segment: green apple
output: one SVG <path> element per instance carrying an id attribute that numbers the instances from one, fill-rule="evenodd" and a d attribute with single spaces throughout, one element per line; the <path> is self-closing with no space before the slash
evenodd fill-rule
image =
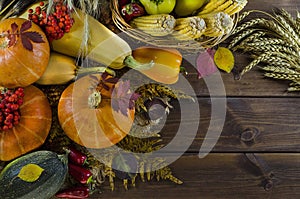
<path id="1" fill-rule="evenodd" d="M 181 17 L 187 16 L 192 14 L 204 5 L 207 1 L 208 0 L 177 0 L 176 3 L 175 9 L 174 10 L 177 15 Z"/>

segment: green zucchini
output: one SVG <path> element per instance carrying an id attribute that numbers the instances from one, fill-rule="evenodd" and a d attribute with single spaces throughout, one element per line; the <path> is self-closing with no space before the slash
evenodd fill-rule
<path id="1" fill-rule="evenodd" d="M 49 151 L 36 151 L 16 159 L 8 164 L 3 170 L 0 174 L 0 197 L 7 199 L 49 199 L 60 189 L 64 182 L 68 172 L 67 159 L 67 155 L 59 155 L 53 152 Z M 24 181 L 18 177 L 19 172 L 24 166 L 30 164 L 35 164 L 44 169 L 43 171 L 37 180 L 33 182 L 28 182 Z"/>

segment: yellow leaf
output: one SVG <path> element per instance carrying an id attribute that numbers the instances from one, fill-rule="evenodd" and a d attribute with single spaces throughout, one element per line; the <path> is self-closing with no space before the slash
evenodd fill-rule
<path id="1" fill-rule="evenodd" d="M 219 47 L 216 52 L 214 56 L 214 61 L 216 65 L 219 69 L 223 70 L 228 73 L 230 73 L 232 70 L 234 66 L 234 56 L 232 52 L 227 48 L 223 47 Z"/>
<path id="2" fill-rule="evenodd" d="M 35 164 L 28 164 L 24 166 L 23 166 L 18 175 L 19 178 L 24 181 L 29 182 L 33 182 L 37 180 L 40 176 L 44 170 L 44 169 L 39 166 Z"/>

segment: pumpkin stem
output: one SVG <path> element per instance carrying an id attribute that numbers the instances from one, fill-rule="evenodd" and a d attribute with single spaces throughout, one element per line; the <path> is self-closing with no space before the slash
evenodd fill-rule
<path id="1" fill-rule="evenodd" d="M 94 91 L 93 93 L 89 95 L 88 100 L 88 106 L 93 109 L 94 109 L 98 108 L 100 103 L 101 103 L 102 98 L 101 96 L 101 92 L 99 91 Z"/>
<path id="2" fill-rule="evenodd" d="M 136 60 L 132 55 L 130 55 L 125 58 L 124 63 L 126 66 L 136 70 L 144 70 L 151 69 L 154 65 L 154 61 L 152 60 L 148 63 L 141 63 Z"/>

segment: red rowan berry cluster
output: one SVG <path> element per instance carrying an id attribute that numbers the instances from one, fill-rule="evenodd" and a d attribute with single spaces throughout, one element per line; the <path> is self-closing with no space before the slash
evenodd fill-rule
<path id="1" fill-rule="evenodd" d="M 29 20 L 30 20 L 41 27 L 45 33 L 47 37 L 50 42 L 61 38 L 65 35 L 64 34 L 69 32 L 74 22 L 74 20 L 71 16 L 71 12 L 72 12 L 68 6 L 64 4 L 61 0 L 57 1 L 55 1 L 53 7 L 53 11 L 47 15 L 46 10 L 46 6 L 45 8 L 44 2 L 40 2 L 40 6 L 38 6 L 34 9 L 35 10 L 31 9 L 28 10 L 29 14 Z"/>
<path id="2" fill-rule="evenodd" d="M 0 91 L 0 131 L 4 131 L 13 128 L 13 126 L 18 124 L 20 119 L 20 114 L 19 107 L 23 104 L 24 90 L 23 88 L 11 89 L 6 89 L 2 88 Z"/>

